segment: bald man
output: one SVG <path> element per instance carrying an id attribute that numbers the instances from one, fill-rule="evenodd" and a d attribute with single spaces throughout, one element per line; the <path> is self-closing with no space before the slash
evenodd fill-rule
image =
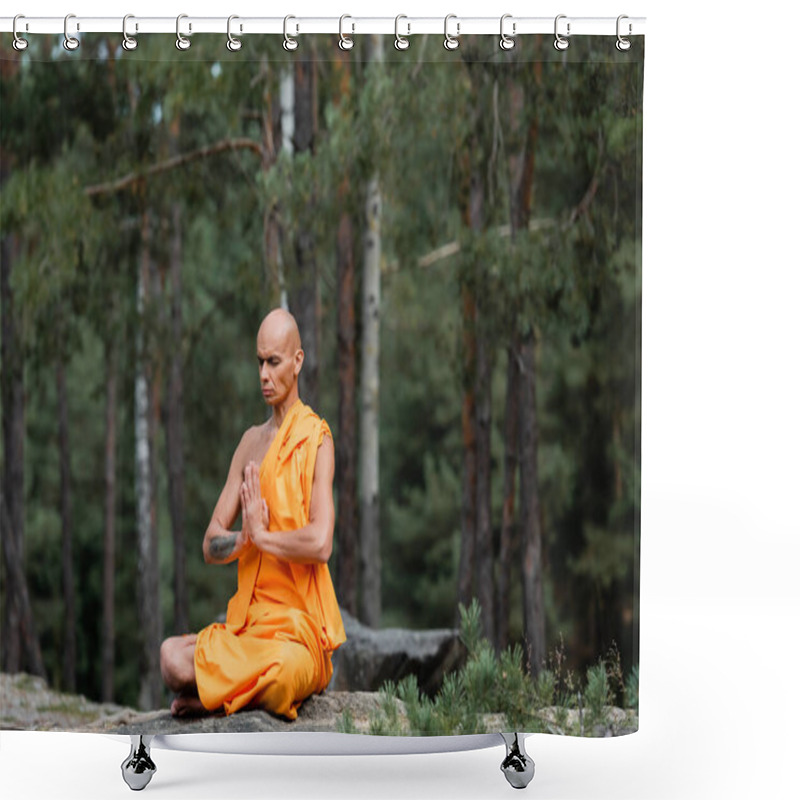
<path id="1" fill-rule="evenodd" d="M 329 426 L 298 398 L 298 380 L 304 357 L 297 324 L 290 313 L 277 308 L 265 317 L 258 331 L 256 346 L 262 396 L 272 412 L 267 422 L 247 429 L 239 443 L 203 541 L 203 556 L 210 565 L 238 562 L 238 587 L 229 603 L 225 624 L 213 623 L 196 634 L 168 638 L 161 646 L 161 671 L 167 687 L 177 695 L 170 708 L 175 717 L 221 711 L 230 714 L 242 708 L 262 708 L 293 721 L 304 698 L 324 690 L 332 675 L 331 654 L 346 638 L 327 563 L 331 553 L 334 525 L 333 479 L 334 449 Z M 241 530 L 232 529 L 241 513 Z"/>

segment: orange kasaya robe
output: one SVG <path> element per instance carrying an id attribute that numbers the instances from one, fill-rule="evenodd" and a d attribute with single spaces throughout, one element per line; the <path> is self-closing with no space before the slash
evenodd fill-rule
<path id="1" fill-rule="evenodd" d="M 294 721 L 304 698 L 324 690 L 332 676 L 331 652 L 345 641 L 345 632 L 327 564 L 297 564 L 260 551 L 251 543 L 238 560 L 238 588 L 228 605 L 226 623 L 215 623 L 200 631 L 195 648 L 195 668 L 199 698 L 208 711 L 223 707 L 227 715 L 247 706 L 260 707 Z M 330 434 L 327 424 L 298 399 L 286 415 L 260 467 L 260 490 L 269 510 L 269 531 L 285 531 L 287 536 L 308 523 L 316 454 L 324 436 Z"/>

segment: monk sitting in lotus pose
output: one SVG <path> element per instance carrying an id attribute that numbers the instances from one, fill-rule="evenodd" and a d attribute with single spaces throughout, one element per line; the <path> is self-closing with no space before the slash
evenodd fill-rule
<path id="1" fill-rule="evenodd" d="M 226 564 L 238 559 L 238 589 L 228 604 L 226 623 L 213 623 L 196 634 L 168 638 L 161 646 L 161 671 L 167 687 L 178 695 L 170 707 L 174 716 L 201 714 L 223 709 L 227 715 L 243 708 L 261 708 L 294 721 L 304 698 L 324 690 L 332 676 L 331 654 L 346 638 L 327 563 L 331 553 L 334 525 L 333 479 L 334 475 L 334 448 L 328 425 L 298 398 L 298 379 L 304 356 L 296 322 L 289 313 L 278 308 L 266 316 L 259 329 L 256 342 L 262 395 L 273 411 L 267 422 L 246 430 L 233 456 L 226 483 L 217 502 L 202 545 L 206 563 Z M 242 522 L 240 531 L 231 530 L 241 512 Z"/>

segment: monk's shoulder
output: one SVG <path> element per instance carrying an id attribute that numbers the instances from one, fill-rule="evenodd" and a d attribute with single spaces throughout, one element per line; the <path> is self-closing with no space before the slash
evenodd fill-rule
<path id="1" fill-rule="evenodd" d="M 307 433 L 307 440 L 309 445 L 319 446 L 327 435 L 333 441 L 330 429 L 325 419 L 321 417 L 309 406 L 305 405 L 304 410 L 303 426 Z M 316 437 L 311 435 L 316 432 Z"/>
<path id="2" fill-rule="evenodd" d="M 267 436 L 267 423 L 263 423 L 247 428 L 242 435 L 235 455 L 241 460 L 247 461 L 252 460 L 257 451 L 263 449 L 263 444 Z"/>

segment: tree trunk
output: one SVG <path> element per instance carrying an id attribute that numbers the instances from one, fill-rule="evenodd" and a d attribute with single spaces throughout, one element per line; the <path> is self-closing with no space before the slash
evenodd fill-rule
<path id="1" fill-rule="evenodd" d="M 541 530 L 538 503 L 537 451 L 535 393 L 535 361 L 529 370 L 531 380 L 526 390 L 521 384 L 522 343 L 518 332 L 519 322 L 513 313 L 511 341 L 508 347 L 508 363 L 505 432 L 505 463 L 503 515 L 498 583 L 498 647 L 504 648 L 508 641 L 509 610 L 508 597 L 511 578 L 511 563 L 518 546 L 514 532 L 515 471 L 521 454 L 526 460 L 518 466 L 525 474 L 521 525 L 529 534 L 532 526 L 530 505 L 534 505 L 536 518 L 534 531 L 538 531 L 539 561 L 541 552 Z M 531 210 L 538 124 L 536 114 L 526 123 L 523 113 L 527 98 L 519 82 L 510 78 L 505 95 L 509 104 L 509 173 L 511 244 L 512 249 L 517 246 L 518 233 L 528 228 Z M 525 630 L 529 661 L 535 675 L 544 657 L 544 622 L 541 596 L 536 601 L 536 590 L 531 584 L 526 591 L 523 578 Z M 530 439 L 528 452 L 519 447 L 519 434 Z M 538 87 L 541 79 L 541 65 L 533 65 Z M 535 623 L 532 617 L 537 601 L 541 619 Z M 522 414 L 527 415 L 527 429 L 520 430 Z M 523 561 L 523 573 L 528 572 L 527 561 Z M 532 641 L 538 641 L 535 648 L 530 647 Z M 536 578 L 529 575 L 529 584 Z"/>
<path id="2" fill-rule="evenodd" d="M 142 668 L 139 703 L 142 710 L 156 707 L 161 695 L 161 682 L 159 656 L 161 637 L 161 624 L 159 594 L 159 572 L 157 539 L 153 515 L 152 452 L 152 431 L 153 417 L 151 387 L 152 380 L 151 360 L 147 353 L 144 325 L 150 278 L 150 225 L 147 212 L 143 212 L 139 279 L 137 295 L 138 324 L 135 387 L 135 422 L 136 460 L 135 479 L 138 543 L 138 597 L 140 624 L 142 639 Z"/>
<path id="3" fill-rule="evenodd" d="M 114 625 L 115 549 L 116 463 L 116 419 L 117 367 L 112 345 L 107 345 L 106 356 L 106 400 L 104 477 L 105 481 L 104 524 L 103 599 L 102 676 L 102 702 L 113 702 L 114 690 L 114 654 L 115 646 Z"/>
<path id="4" fill-rule="evenodd" d="M 509 597 L 511 578 L 512 555 L 515 549 L 514 524 L 515 514 L 516 476 L 518 464 L 519 351 L 519 345 L 516 337 L 507 348 L 508 354 L 504 432 L 504 442 L 505 446 L 502 518 L 497 582 L 496 605 L 496 648 L 501 651 L 509 644 Z"/>
<path id="5" fill-rule="evenodd" d="M 8 513 L 5 492 L 0 495 L 0 540 L 3 546 L 3 560 L 5 568 L 7 584 L 6 588 L 7 594 L 16 600 L 18 626 L 17 631 L 21 642 L 19 664 L 15 672 L 21 671 L 24 667 L 27 672 L 47 679 L 37 634 L 21 557 L 12 528 L 10 517 Z"/>
<path id="6" fill-rule="evenodd" d="M 536 362 L 534 333 L 531 329 L 523 338 L 521 347 L 520 402 L 520 431 L 521 437 L 520 460 L 520 527 L 523 546 L 522 575 L 524 610 L 524 626 L 526 653 L 532 677 L 538 675 L 545 658 L 545 628 L 542 573 L 542 541 L 541 516 L 538 489 L 538 423 L 536 403 Z"/>
<path id="7" fill-rule="evenodd" d="M 351 215 L 346 210 L 341 215 L 337 235 L 337 360 L 339 383 L 339 412 L 338 439 L 336 447 L 336 467 L 338 495 L 336 581 L 339 604 L 353 615 L 357 615 L 357 542 L 358 538 L 357 517 L 357 448 L 356 427 L 357 423 L 355 321 L 355 265 L 353 247 L 353 225 Z M 340 189 L 340 202 L 345 204 L 350 183 L 345 178 Z"/>
<path id="8" fill-rule="evenodd" d="M 360 510 L 361 618 L 368 626 L 379 627 L 381 616 L 381 574 L 379 496 L 379 364 L 380 304 L 380 245 L 381 196 L 377 176 L 369 181 L 367 190 L 362 322 L 362 343 L 360 469 L 361 479 Z"/>
<path id="9" fill-rule="evenodd" d="M 491 513 L 491 389 L 492 381 L 490 341 L 482 313 L 482 284 L 483 264 L 474 264 L 474 271 L 478 279 L 478 290 L 476 294 L 475 411 L 475 475 L 475 564 L 477 587 L 476 595 L 480 603 L 483 634 L 490 643 L 495 644 L 494 607 L 494 555 Z M 476 181 L 475 192 L 480 195 L 480 200 L 476 199 L 473 216 L 471 222 L 474 230 L 479 230 L 482 223 L 483 187 L 482 181 Z"/>
<path id="10" fill-rule="evenodd" d="M 16 253 L 16 240 L 10 235 L 4 235 L 0 241 L 0 304 L 2 311 L 2 327 L 0 384 L 2 393 L 3 457 L 3 495 L 8 524 L 4 529 L 4 562 L 6 566 L 5 596 L 2 633 L 2 667 L 4 672 L 17 673 L 23 668 L 23 652 L 20 587 L 25 586 L 23 544 L 24 516 L 24 369 L 14 297 L 10 281 L 11 272 Z M 16 553 L 16 557 L 10 557 L 10 552 Z"/>
<path id="11" fill-rule="evenodd" d="M 172 526 L 174 581 L 174 612 L 173 631 L 178 634 L 189 632 L 184 512 L 185 496 L 184 492 L 182 341 L 183 334 L 182 319 L 182 222 L 180 205 L 176 202 L 172 206 L 172 239 L 170 256 L 171 308 L 170 322 L 171 348 L 168 387 L 166 444 L 167 450 L 169 489 L 169 507 Z"/>
<path id="12" fill-rule="evenodd" d="M 360 468 L 361 488 L 360 511 L 361 617 L 368 626 L 379 627 L 382 614 L 379 487 L 379 464 L 380 310 L 381 288 L 380 276 L 382 201 L 379 175 L 375 172 L 367 183 L 365 213 L 362 330 L 361 418 L 360 443 Z M 369 61 L 373 64 L 383 64 L 383 51 L 382 36 L 371 35 Z"/>
<path id="13" fill-rule="evenodd" d="M 56 372 L 59 464 L 60 468 L 60 507 L 62 527 L 62 586 L 64 605 L 63 638 L 63 689 L 73 694 L 76 689 L 76 627 L 75 588 L 73 562 L 73 524 L 67 391 L 63 356 L 57 358 Z"/>
<path id="14" fill-rule="evenodd" d="M 296 275 L 290 286 L 289 306 L 296 319 L 300 330 L 305 357 L 299 383 L 300 397 L 313 408 L 317 408 L 319 400 L 319 368 L 321 307 L 318 283 L 318 265 L 316 260 L 314 238 L 308 223 L 314 214 L 315 199 L 312 192 L 306 211 L 306 216 L 298 221 L 299 229 L 295 239 Z M 297 60 L 295 64 L 294 99 L 295 103 L 294 130 L 294 140 L 295 152 L 301 153 L 314 150 L 317 127 L 317 87 L 316 62 L 313 58 L 307 61 Z"/>
<path id="15" fill-rule="evenodd" d="M 474 376 L 475 372 L 475 307 L 474 292 L 465 284 L 461 289 L 462 309 L 462 344 L 464 352 L 464 384 L 461 416 L 463 451 L 462 495 L 461 516 L 461 537 L 457 591 L 459 603 L 467 606 L 473 594 L 473 578 L 475 563 L 475 546 L 476 510 L 475 506 L 477 479 Z M 460 621 L 456 612 L 456 625 Z"/>
<path id="16" fill-rule="evenodd" d="M 463 375 L 461 421 L 462 430 L 463 458 L 460 551 L 457 584 L 457 602 L 467 607 L 473 595 L 475 561 L 477 468 L 476 403 L 475 397 L 477 342 L 477 314 L 474 285 L 468 277 L 461 277 Z M 460 200 L 462 222 L 467 228 L 471 226 L 471 206 L 473 195 L 471 179 L 473 170 L 469 165 L 470 155 L 466 154 L 463 170 L 462 190 Z M 455 625 L 459 625 L 460 617 L 456 608 Z"/>

